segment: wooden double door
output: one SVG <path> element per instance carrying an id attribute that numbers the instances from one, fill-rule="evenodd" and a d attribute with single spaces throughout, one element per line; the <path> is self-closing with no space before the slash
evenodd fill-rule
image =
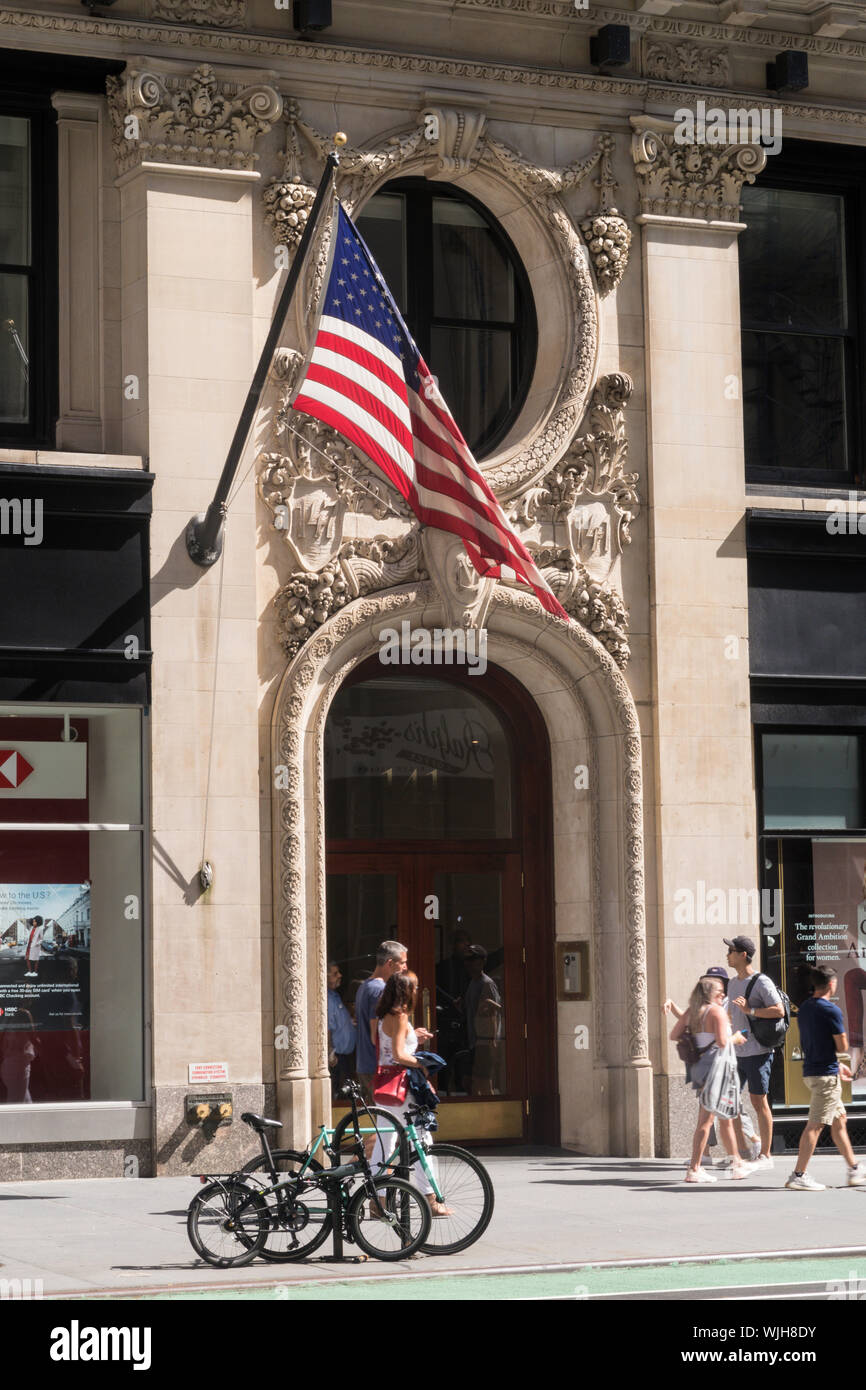
<path id="1" fill-rule="evenodd" d="M 438 1080 L 440 1137 L 479 1142 L 526 1138 L 529 1101 L 527 1078 L 527 1016 L 522 853 L 438 845 L 434 848 L 329 853 L 327 888 L 328 960 L 340 966 L 342 998 L 351 1006 L 358 987 L 374 967 L 378 942 L 392 937 L 407 946 L 409 967 L 420 979 L 415 1024 L 434 1034 L 427 1047 L 446 1059 Z"/>

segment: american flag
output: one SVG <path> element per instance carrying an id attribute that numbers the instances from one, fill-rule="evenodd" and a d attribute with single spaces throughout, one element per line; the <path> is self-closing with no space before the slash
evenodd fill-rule
<path id="1" fill-rule="evenodd" d="M 358 446 L 396 488 L 422 523 L 459 536 L 477 572 L 483 576 L 511 578 L 531 588 L 546 611 L 568 622 L 568 617 L 509 523 L 501 507 L 478 468 L 367 247 L 341 204 L 337 202 L 332 232 L 333 242 L 329 279 L 323 293 L 320 318 L 312 353 L 293 403 L 294 408 L 322 420 Z"/>

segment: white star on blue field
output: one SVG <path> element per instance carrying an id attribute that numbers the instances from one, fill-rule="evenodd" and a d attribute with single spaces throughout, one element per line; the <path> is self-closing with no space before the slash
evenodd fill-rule
<path id="1" fill-rule="evenodd" d="M 336 240 L 330 278 L 325 294 L 323 314 L 360 328 L 402 359 L 404 375 L 409 389 L 421 393 L 421 377 L 418 370 L 420 355 L 387 285 L 363 240 L 339 202 L 334 233 Z"/>

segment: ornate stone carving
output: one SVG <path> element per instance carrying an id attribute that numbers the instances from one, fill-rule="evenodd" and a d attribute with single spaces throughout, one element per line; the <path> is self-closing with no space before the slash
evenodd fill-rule
<path id="1" fill-rule="evenodd" d="M 181 23 L 205 25 L 216 27 L 240 27 L 247 21 L 246 0 L 151 0 L 150 17 L 155 20 L 166 20 Z"/>
<path id="2" fill-rule="evenodd" d="M 429 572 L 435 582 L 445 610 L 447 625 L 452 628 L 473 627 L 483 630 L 497 581 L 479 576 L 472 564 L 460 539 L 448 533 L 427 527 L 422 531 L 422 545 Z"/>
<path id="3" fill-rule="evenodd" d="M 602 207 L 607 207 L 615 181 L 609 169 L 614 137 L 603 134 L 590 154 L 562 168 L 540 169 L 491 136 L 477 107 L 463 111 L 462 135 L 458 108 L 424 107 L 425 114 L 446 114 L 448 123 L 445 135 L 440 120 L 436 151 L 431 155 L 423 121 L 416 129 L 389 137 L 377 149 L 343 150 L 337 176 L 337 192 L 352 213 L 378 185 L 401 173 L 429 172 L 432 157 L 437 170 L 442 158 L 466 160 L 518 188 L 527 196 L 542 233 L 549 234 L 566 269 L 571 322 L 577 326 L 553 409 L 545 411 L 527 434 L 529 443 L 484 466 L 487 480 L 497 494 L 511 495 L 540 475 L 561 455 L 580 424 L 595 365 L 598 330 L 596 296 L 580 235 L 558 195 L 577 189 L 594 169 L 601 170 L 596 181 Z M 588 230 L 599 277 L 600 291 L 607 292 L 617 284 L 627 264 L 629 235 L 627 226 L 612 207 L 607 214 L 604 235 Z M 330 138 L 299 118 L 292 108 L 289 118 L 320 160 L 332 148 Z M 323 244 L 314 270 L 311 264 L 304 304 L 315 302 L 322 275 L 322 264 L 326 249 Z M 292 178 L 311 188 L 299 164 L 291 168 Z M 306 323 L 298 325 L 303 342 Z"/>
<path id="4" fill-rule="evenodd" d="M 609 206 L 617 184 L 611 169 L 611 158 L 615 145 L 614 136 L 604 133 L 599 139 L 600 167 L 599 177 L 594 181 L 599 190 L 599 210 L 597 214 L 583 219 L 579 226 L 592 258 L 600 293 L 603 297 L 618 286 L 625 272 L 631 240 L 631 232 L 625 219 L 620 216 L 616 207 Z"/>
<path id="5" fill-rule="evenodd" d="M 291 391 L 283 390 L 275 414 L 275 432 L 283 450 L 260 455 L 259 493 L 274 517 L 274 528 L 281 534 L 288 554 L 291 576 L 274 598 L 284 649 L 293 656 L 326 620 L 353 598 L 425 576 L 417 527 L 401 498 L 366 466 L 360 453 L 328 425 L 290 408 Z M 348 515 L 371 518 L 380 526 L 388 520 L 399 523 L 401 535 L 346 537 L 345 525 Z"/>
<path id="6" fill-rule="evenodd" d="M 429 106 L 422 109 L 421 116 L 425 141 L 430 153 L 430 163 L 426 171 L 429 178 L 450 179 L 466 173 L 472 168 L 478 147 L 486 126 L 486 116 L 483 111 L 434 106 Z"/>
<path id="7" fill-rule="evenodd" d="M 351 670 L 378 646 L 373 636 L 325 683 L 322 673 L 342 644 L 372 622 L 392 621 L 400 614 L 419 617 L 437 599 L 433 585 L 428 583 L 354 602 L 328 620 L 321 632 L 292 663 L 283 682 L 275 715 L 274 756 L 288 765 L 288 786 L 275 785 L 275 826 L 280 826 L 279 867 L 275 874 L 276 957 L 275 1022 L 286 1026 L 290 1049 L 278 1055 L 283 1076 L 300 1076 L 306 1055 L 304 953 L 307 941 L 314 952 L 324 998 L 325 954 L 323 780 L 322 740 L 330 701 Z M 624 1042 L 628 1061 L 635 1066 L 648 1066 L 647 983 L 643 865 L 644 854 L 640 726 L 634 701 L 613 660 L 593 635 L 577 625 L 553 625 L 561 646 L 556 657 L 537 646 L 537 624 L 545 615 L 532 594 L 496 587 L 492 628 L 497 609 L 518 623 L 527 618 L 526 637 L 514 635 L 510 624 L 507 641 L 519 654 L 548 667 L 571 695 L 587 730 L 594 727 L 575 675 L 579 667 L 607 694 L 618 731 L 621 819 L 627 831 L 626 859 L 615 863 L 623 906 L 626 974 L 619 991 L 630 1007 L 616 1007 L 616 1023 L 628 1019 Z M 598 981 L 599 919 L 602 850 L 597 816 L 593 816 L 594 952 Z M 312 785 L 304 787 L 303 736 L 312 730 L 316 741 Z M 305 856 L 305 837 L 297 829 L 306 814 L 313 818 L 314 832 L 309 861 Z M 314 1063 L 318 1065 L 322 1025 L 317 1008 L 314 1023 Z M 599 1038 L 612 1028 L 600 1027 L 601 991 L 596 991 L 596 1030 Z M 594 787 L 598 787 L 597 762 L 591 754 Z"/>
<path id="8" fill-rule="evenodd" d="M 742 185 L 746 182 L 751 183 L 766 164 L 767 152 L 758 144 L 739 144 L 723 146 L 677 142 L 674 136 L 675 122 L 650 117 L 634 116 L 630 119 L 635 128 L 632 151 L 640 192 L 642 216 L 662 216 L 736 225 L 740 222 Z"/>
<path id="9" fill-rule="evenodd" d="M 354 598 L 428 577 L 423 567 L 418 533 L 414 531 L 404 538 L 396 540 L 358 540 L 347 542 L 335 560 L 316 572 L 298 571 L 276 595 L 274 601 L 280 626 L 280 642 L 287 656 L 293 657 L 324 622 Z"/>
<path id="10" fill-rule="evenodd" d="M 258 158 L 253 148 L 257 137 L 268 131 L 281 114 L 283 100 L 271 86 L 261 84 L 244 87 L 223 81 L 206 63 L 184 77 L 133 68 L 119 78 L 108 77 L 107 84 L 114 150 L 121 174 L 144 161 L 233 169 L 252 170 Z"/>
<path id="11" fill-rule="evenodd" d="M 283 244 L 296 251 L 302 237 L 315 196 L 315 189 L 304 181 L 301 170 L 301 158 L 297 130 L 298 108 L 296 101 L 290 101 L 286 108 L 288 129 L 282 177 L 273 180 L 264 188 L 265 220 L 272 229 L 275 244 Z"/>
<path id="12" fill-rule="evenodd" d="M 657 81 L 714 87 L 730 87 L 730 62 L 728 50 L 684 41 L 671 43 L 652 39 L 644 39 L 644 70 L 646 76 Z"/>
<path id="13" fill-rule="evenodd" d="M 622 668 L 629 661 L 628 614 L 621 597 L 621 555 L 631 539 L 630 527 L 639 510 L 638 475 L 625 472 L 628 450 L 624 411 L 633 388 L 631 380 L 622 373 L 604 376 L 596 386 L 588 416 L 588 429 L 576 439 L 563 458 L 538 485 L 532 486 L 510 507 L 510 516 L 563 607 L 595 634 Z"/>
<path id="14" fill-rule="evenodd" d="M 533 164 L 510 147 L 488 135 L 487 147 L 493 160 L 501 166 L 509 181 L 534 198 L 546 198 L 564 193 L 580 186 L 589 174 L 599 163 L 608 147 L 604 137 L 600 137 L 592 153 L 561 168 L 546 168 Z"/>
<path id="15" fill-rule="evenodd" d="M 420 125 L 409 133 L 390 137 L 381 147 L 366 150 L 348 147 L 341 152 L 337 180 L 339 196 L 351 216 L 375 185 L 393 175 L 416 156 L 424 141 L 424 128 Z M 298 120 L 298 128 L 306 138 L 322 163 L 333 148 L 332 140 L 305 122 Z"/>

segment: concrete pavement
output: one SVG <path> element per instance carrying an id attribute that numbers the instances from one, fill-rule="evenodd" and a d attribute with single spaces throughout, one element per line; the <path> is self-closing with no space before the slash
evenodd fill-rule
<path id="1" fill-rule="evenodd" d="M 0 1184 L 0 1280 L 41 1280 L 44 1296 L 113 1294 L 122 1298 L 142 1289 L 153 1295 L 172 1288 L 218 1290 L 227 1286 L 386 1278 L 398 1272 L 409 1277 L 476 1271 L 494 1272 L 527 1268 L 576 1268 L 587 1263 L 759 1252 L 860 1251 L 866 1248 L 866 1189 L 845 1188 L 845 1167 L 837 1155 L 817 1156 L 809 1170 L 829 1187 L 824 1193 L 790 1192 L 783 1187 L 793 1159 L 777 1157 L 775 1170 L 735 1184 L 722 1176 L 715 1186 L 689 1186 L 682 1181 L 686 1166 L 676 1161 L 585 1158 L 554 1151 L 520 1155 L 499 1153 L 484 1156 L 495 1186 L 496 1208 L 488 1230 L 476 1245 L 456 1257 L 419 1256 L 402 1264 L 347 1264 L 338 1266 L 314 1257 L 304 1264 L 266 1265 L 258 1261 L 245 1269 L 218 1271 L 199 1262 L 186 1238 L 186 1206 L 199 1187 L 195 1179 L 97 1180 Z M 858 1260 L 866 1276 L 866 1256 Z"/>

